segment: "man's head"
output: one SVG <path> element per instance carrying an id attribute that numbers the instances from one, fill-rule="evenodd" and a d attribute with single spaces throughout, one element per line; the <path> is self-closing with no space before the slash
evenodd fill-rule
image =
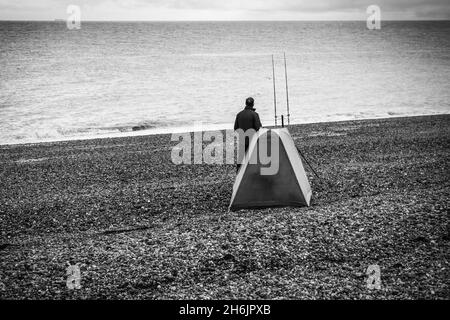
<path id="1" fill-rule="evenodd" d="M 246 107 L 250 107 L 254 109 L 253 106 L 254 108 L 254 99 L 251 97 L 250 97 L 246 99 Z"/>

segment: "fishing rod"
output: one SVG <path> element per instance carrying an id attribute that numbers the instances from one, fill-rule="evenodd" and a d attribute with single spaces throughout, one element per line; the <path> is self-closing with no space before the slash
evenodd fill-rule
<path id="1" fill-rule="evenodd" d="M 286 55 L 284 51 L 283 53 L 284 60 L 285 76 L 286 100 L 287 113 L 287 117 L 288 125 L 290 124 L 290 113 L 289 94 L 288 81 L 287 64 Z M 321 178 L 317 173 L 306 157 L 296 145 L 296 148 L 301 157 L 304 159 L 307 164 L 319 181 L 323 182 L 327 182 L 329 185 L 329 181 Z M 276 104 L 275 83 L 274 61 L 273 54 L 272 56 L 273 77 L 274 85 L 274 94 L 275 116 L 275 125 L 276 123 L 276 118 L 277 120 L 276 111 Z M 281 116 L 282 121 L 282 125 L 284 128 L 284 118 L 282 114 Z"/>
<path id="2" fill-rule="evenodd" d="M 273 53 L 272 56 L 272 64 L 273 78 L 273 82 L 274 98 L 274 102 L 275 120 L 275 127 L 277 127 L 277 111 L 276 96 L 276 92 L 275 75 L 274 57 Z"/>
<path id="3" fill-rule="evenodd" d="M 284 51 L 284 59 L 285 75 L 286 93 L 287 117 L 287 121 L 289 126 L 290 124 L 290 120 L 289 103 L 289 96 L 288 83 L 288 79 L 287 68 L 286 55 Z"/>

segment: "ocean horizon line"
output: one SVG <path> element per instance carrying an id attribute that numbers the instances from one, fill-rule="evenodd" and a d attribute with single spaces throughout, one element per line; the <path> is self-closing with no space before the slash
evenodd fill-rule
<path id="1" fill-rule="evenodd" d="M 83 19 L 82 22 L 113 22 L 138 23 L 147 22 L 151 23 L 190 22 L 203 22 L 207 23 L 226 22 L 279 22 L 283 23 L 290 22 L 366 22 L 366 19 L 355 20 L 353 19 L 344 19 L 336 20 L 332 19 L 326 20 L 306 19 L 300 20 L 236 20 L 232 19 L 214 20 L 147 20 L 109 20 L 101 19 L 97 20 Z M 434 19 L 422 19 L 383 19 L 383 22 L 446 22 L 450 21 L 450 19 L 442 19 L 438 18 Z M 33 20 L 25 19 L 10 19 L 6 20 L 0 19 L 0 22 L 63 22 L 67 20 L 64 18 L 55 18 L 53 19 L 37 19 Z"/>

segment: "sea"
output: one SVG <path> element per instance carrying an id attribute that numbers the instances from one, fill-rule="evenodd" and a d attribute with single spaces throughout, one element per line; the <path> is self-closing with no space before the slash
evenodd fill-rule
<path id="1" fill-rule="evenodd" d="M 68 29 L 64 21 L 38 22 L 0 21 L 0 144 L 11 144 L 188 131 L 201 127 L 207 129 L 232 129 L 236 113 L 244 107 L 245 99 L 251 96 L 264 126 L 273 126 L 275 121 L 272 58 L 274 56 L 276 106 L 279 125 L 283 114 L 287 124 L 286 70 L 288 82 L 290 124 L 450 113 L 450 21 L 382 21 L 380 30 L 369 30 L 365 21 L 326 22 L 232 22 L 81 22 L 81 29 Z"/>

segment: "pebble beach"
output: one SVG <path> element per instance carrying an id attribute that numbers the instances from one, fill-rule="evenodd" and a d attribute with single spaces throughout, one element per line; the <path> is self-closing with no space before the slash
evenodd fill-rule
<path id="1" fill-rule="evenodd" d="M 425 116 L 294 125 L 289 127 L 291 135 L 320 178 L 303 162 L 313 191 L 311 207 L 275 208 L 227 212 L 236 173 L 234 165 L 174 165 L 171 160 L 171 150 L 177 143 L 171 142 L 170 135 L 156 135 L 0 146 L 0 299 L 449 299 L 450 257 L 449 205 L 450 115 Z M 69 290 L 66 285 L 66 267 L 77 263 L 81 271 L 81 289 Z M 372 264 L 380 267 L 381 289 L 368 289 L 366 270 Z"/>

